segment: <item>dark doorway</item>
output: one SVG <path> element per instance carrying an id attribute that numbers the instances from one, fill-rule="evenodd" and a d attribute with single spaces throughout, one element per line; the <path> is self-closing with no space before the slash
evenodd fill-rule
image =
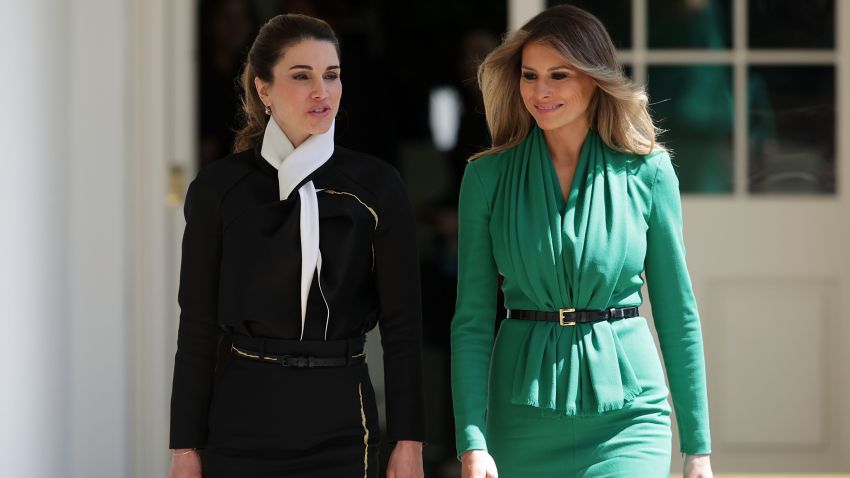
<path id="1" fill-rule="evenodd" d="M 341 42 L 344 91 L 336 128 L 338 144 L 378 156 L 397 167 L 405 180 L 417 215 L 423 289 L 428 436 L 424 453 L 427 477 L 461 476 L 456 458 L 449 381 L 449 326 L 454 310 L 456 274 L 457 193 L 466 157 L 490 144 L 475 78 L 475 66 L 498 42 L 507 27 L 507 3 L 482 0 L 408 0 L 403 2 L 384 0 L 273 1 L 269 0 L 200 0 L 198 13 L 199 29 L 198 120 L 199 164 L 216 160 L 230 153 L 240 104 L 237 76 L 259 26 L 272 16 L 283 13 L 303 13 L 323 18 L 335 28 Z"/>

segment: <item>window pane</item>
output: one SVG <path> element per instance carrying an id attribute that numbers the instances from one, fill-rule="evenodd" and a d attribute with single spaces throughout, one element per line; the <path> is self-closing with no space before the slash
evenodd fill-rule
<path id="1" fill-rule="evenodd" d="M 750 0 L 748 17 L 749 29 L 749 47 L 754 48 L 835 48 L 835 0 Z"/>
<path id="2" fill-rule="evenodd" d="M 703 0 L 697 1 L 675 0 L 648 0 L 648 44 L 649 48 L 668 49 L 697 48 L 706 49 L 727 49 L 732 47 L 731 32 L 731 0 Z"/>
<path id="3" fill-rule="evenodd" d="M 598 18 L 605 26 L 614 43 L 615 47 L 619 49 L 627 49 L 631 48 L 631 36 L 632 32 L 631 25 L 631 0 L 547 0 L 546 5 L 550 7 L 563 4 L 570 4 L 588 11 Z"/>
<path id="4" fill-rule="evenodd" d="M 756 193 L 835 193 L 835 68 L 831 66 L 786 67 L 782 66 L 750 67 L 749 74 L 749 101 L 750 191 Z"/>
<path id="5" fill-rule="evenodd" d="M 732 179 L 733 163 L 732 140 L 734 109 L 731 67 L 723 65 L 696 65 L 692 66 L 657 66 L 648 68 L 648 84 L 653 115 L 661 128 L 667 130 L 659 139 L 673 152 L 673 161 L 677 168 L 682 193 L 727 193 L 732 191 Z"/>

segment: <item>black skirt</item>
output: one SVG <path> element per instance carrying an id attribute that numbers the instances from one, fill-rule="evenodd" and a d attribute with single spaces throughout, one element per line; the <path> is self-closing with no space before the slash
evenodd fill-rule
<path id="1" fill-rule="evenodd" d="M 380 442 L 377 410 L 373 389 L 365 362 L 345 367 L 319 368 L 293 368 L 231 356 L 215 383 L 209 416 L 209 434 L 207 447 L 202 454 L 204 478 L 257 478 L 300 477 L 323 478 L 360 477 L 369 478 L 378 476 L 377 449 Z"/>

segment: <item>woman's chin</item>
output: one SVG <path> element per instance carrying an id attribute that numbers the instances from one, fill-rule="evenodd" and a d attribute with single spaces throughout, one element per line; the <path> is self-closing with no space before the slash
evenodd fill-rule
<path id="1" fill-rule="evenodd" d="M 534 118 L 537 125 L 541 130 L 545 131 L 549 131 L 557 129 L 563 126 L 565 122 L 563 120 L 559 120 L 555 118 Z"/>
<path id="2" fill-rule="evenodd" d="M 329 131 L 333 124 L 334 118 L 330 117 L 323 120 L 315 123 L 310 126 L 310 135 L 316 135 L 323 134 Z"/>

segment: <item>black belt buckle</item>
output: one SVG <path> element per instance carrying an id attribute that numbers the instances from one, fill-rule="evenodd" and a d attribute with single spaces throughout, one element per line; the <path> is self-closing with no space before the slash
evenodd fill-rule
<path id="1" fill-rule="evenodd" d="M 308 356 L 294 356 L 286 355 L 281 358 L 281 364 L 285 367 L 307 368 L 311 368 L 315 366 L 316 362 L 314 357 Z"/>

